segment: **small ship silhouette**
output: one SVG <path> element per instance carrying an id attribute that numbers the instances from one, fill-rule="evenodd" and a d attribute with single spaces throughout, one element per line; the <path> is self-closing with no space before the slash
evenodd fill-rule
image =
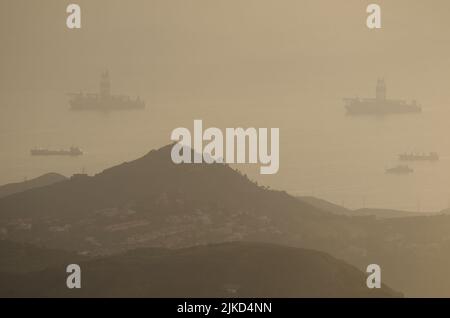
<path id="1" fill-rule="evenodd" d="M 395 174 L 408 174 L 414 172 L 414 170 L 408 166 L 406 165 L 398 165 L 398 166 L 391 168 L 386 169 L 386 173 Z"/>
<path id="2" fill-rule="evenodd" d="M 412 103 L 408 103 L 403 100 L 386 99 L 386 85 L 384 79 L 378 79 L 376 87 L 376 93 L 375 98 L 344 98 L 346 105 L 347 113 L 351 115 L 383 115 L 390 114 L 413 113 L 421 112 L 421 108 L 416 101 L 412 101 Z"/>
<path id="3" fill-rule="evenodd" d="M 72 97 L 69 102 L 72 110 L 100 110 L 104 111 L 115 110 L 122 110 L 141 109 L 145 108 L 145 102 L 140 99 L 140 97 L 133 99 L 126 95 L 111 95 L 109 72 L 105 71 L 101 76 L 100 89 L 100 94 L 93 94 L 73 93 L 67 94 Z"/>
<path id="4" fill-rule="evenodd" d="M 53 150 L 40 148 L 36 148 L 31 150 L 30 153 L 32 156 L 79 156 L 83 155 L 83 152 L 77 147 L 72 147 L 68 150 L 63 150 L 65 149 L 57 150 Z"/>
<path id="5" fill-rule="evenodd" d="M 417 154 L 409 153 L 411 154 L 404 153 L 399 155 L 399 160 L 404 161 L 438 161 L 439 159 L 439 155 L 435 152 L 431 152 L 428 154 Z"/>

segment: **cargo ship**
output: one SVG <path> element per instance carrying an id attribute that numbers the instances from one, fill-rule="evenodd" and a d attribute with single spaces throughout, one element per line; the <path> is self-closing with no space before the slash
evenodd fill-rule
<path id="1" fill-rule="evenodd" d="M 83 155 L 83 152 L 77 147 L 72 147 L 67 150 L 62 149 L 60 150 L 53 150 L 40 148 L 32 149 L 29 153 L 33 156 L 79 156 Z"/>
<path id="2" fill-rule="evenodd" d="M 413 172 L 414 170 L 408 166 L 406 165 L 398 165 L 398 166 L 391 168 L 386 169 L 386 173 L 393 174 L 408 174 Z"/>
<path id="3" fill-rule="evenodd" d="M 132 98 L 126 95 L 115 95 L 111 94 L 111 84 L 109 74 L 108 72 L 104 72 L 101 77 L 100 86 L 100 92 L 97 94 L 89 93 L 85 94 L 81 92 L 79 93 L 72 93 L 68 94 L 70 97 L 69 103 L 72 110 L 98 110 L 102 111 L 119 110 L 126 110 L 141 109 L 145 108 L 145 102 L 138 97 Z"/>
<path id="4" fill-rule="evenodd" d="M 415 100 L 409 103 L 404 100 L 400 100 L 388 99 L 386 93 L 386 85 L 384 79 L 378 79 L 376 89 L 375 98 L 345 98 L 344 101 L 347 114 L 352 115 L 384 115 L 391 114 L 414 113 L 418 113 L 422 110 L 420 105 Z"/>
<path id="5" fill-rule="evenodd" d="M 409 153 L 411 154 L 405 153 L 399 155 L 399 160 L 404 161 L 438 161 L 439 159 L 439 155 L 435 152 L 431 152 L 428 154 L 417 154 Z"/>

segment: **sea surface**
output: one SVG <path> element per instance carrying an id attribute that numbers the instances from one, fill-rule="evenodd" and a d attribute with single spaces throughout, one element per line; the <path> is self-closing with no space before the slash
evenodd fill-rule
<path id="1" fill-rule="evenodd" d="M 49 172 L 56 172 L 69 176 L 83 170 L 92 175 L 119 163 L 136 159 L 151 150 L 170 143 L 170 132 L 177 127 L 186 127 L 193 130 L 193 119 L 203 119 L 204 128 L 215 126 L 223 129 L 227 127 L 280 127 L 280 169 L 277 175 L 259 176 L 259 166 L 243 165 L 236 167 L 262 184 L 298 195 L 312 195 L 351 208 L 372 207 L 429 212 L 448 208 L 450 199 L 450 143 L 447 105 L 442 101 L 429 102 L 420 114 L 396 115 L 381 117 L 354 117 L 346 115 L 341 96 L 325 95 L 318 98 L 312 94 L 293 93 L 267 98 L 203 98 L 196 96 L 173 96 L 168 98 L 147 96 L 140 96 L 148 102 L 146 110 L 106 112 L 70 111 L 66 94 L 62 91 L 28 91 L 4 92 L 0 97 L 0 184 L 20 181 Z M 441 157 L 438 162 L 418 162 L 409 164 L 415 171 L 409 175 L 390 175 L 385 173 L 385 169 L 399 164 L 397 157 L 401 152 L 426 152 L 437 151 Z M 32 157 L 29 152 L 33 147 L 66 148 L 77 145 L 86 153 L 80 157 Z"/>

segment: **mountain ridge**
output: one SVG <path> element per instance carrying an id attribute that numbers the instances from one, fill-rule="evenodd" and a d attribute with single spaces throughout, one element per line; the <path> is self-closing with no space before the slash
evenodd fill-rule
<path id="1" fill-rule="evenodd" d="M 29 297 L 210 297 L 250 297 L 254 298 L 271 297 L 401 297 L 401 294 L 384 285 L 379 289 L 367 289 L 366 284 L 366 275 L 354 267 L 334 258 L 323 252 L 264 243 L 244 242 L 233 242 L 199 246 L 181 249 L 138 249 L 111 256 L 78 262 L 82 271 L 82 289 L 71 290 L 64 286 L 66 264 L 53 264 L 47 269 L 22 273 L 0 271 L 0 296 Z M 43 254 L 48 252 L 42 249 Z"/>
<path id="2" fill-rule="evenodd" d="M 377 263 L 383 270 L 383 281 L 393 288 L 403 292 L 408 296 L 441 296 L 450 293 L 450 277 L 445 274 L 450 263 L 449 215 L 421 216 L 379 219 L 369 216 L 354 216 L 338 215 L 312 205 L 282 191 L 270 190 L 256 184 L 244 175 L 224 164 L 173 164 L 170 157 L 171 144 L 158 150 L 154 150 L 140 158 L 105 170 L 94 176 L 77 176 L 65 181 L 0 198 L 0 238 L 95 256 L 112 255 L 139 248 L 184 248 L 192 246 L 237 241 L 249 241 L 282 245 L 323 251 L 364 271 L 367 265 Z"/>
<path id="3" fill-rule="evenodd" d="M 55 173 L 47 173 L 38 177 L 20 182 L 10 183 L 0 186 L 0 198 L 17 193 L 32 189 L 49 185 L 66 180 L 67 178 L 61 174 Z"/>

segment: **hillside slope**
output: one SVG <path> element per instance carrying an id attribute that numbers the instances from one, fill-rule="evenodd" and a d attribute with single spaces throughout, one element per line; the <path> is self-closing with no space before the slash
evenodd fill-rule
<path id="1" fill-rule="evenodd" d="M 170 144 L 158 150 L 151 151 L 142 158 L 113 167 L 91 177 L 79 177 L 8 196 L 0 199 L 0 239 L 31 243 L 41 246 L 79 252 L 85 255 L 100 255 L 120 253 L 128 250 L 147 247 L 178 248 L 234 241 L 249 241 L 273 243 L 322 251 L 332 255 L 364 270 L 368 264 L 376 263 L 382 267 L 384 282 L 408 296 L 445 296 L 450 294 L 450 278 L 446 273 L 450 263 L 450 215 L 441 215 L 377 219 L 372 216 L 348 216 L 335 214 L 292 196 L 282 191 L 273 191 L 259 186 L 240 173 L 223 164 L 174 165 L 170 158 Z"/>
<path id="2" fill-rule="evenodd" d="M 67 179 L 64 176 L 56 173 L 48 173 L 41 176 L 28 180 L 22 182 L 12 183 L 0 186 L 0 198 L 13 194 L 36 188 L 45 186 L 62 181 Z"/>
<path id="3" fill-rule="evenodd" d="M 66 274 L 63 266 L 58 266 L 47 270 L 19 275 L 0 274 L 0 296 L 31 297 L 253 297 L 398 297 L 402 295 L 383 285 L 381 289 L 367 289 L 366 284 L 366 275 L 355 268 L 324 253 L 309 250 L 257 243 L 227 243 L 174 250 L 156 249 L 141 249 L 101 259 L 80 263 L 82 278 L 82 288 L 77 290 L 69 290 L 65 285 Z"/>

